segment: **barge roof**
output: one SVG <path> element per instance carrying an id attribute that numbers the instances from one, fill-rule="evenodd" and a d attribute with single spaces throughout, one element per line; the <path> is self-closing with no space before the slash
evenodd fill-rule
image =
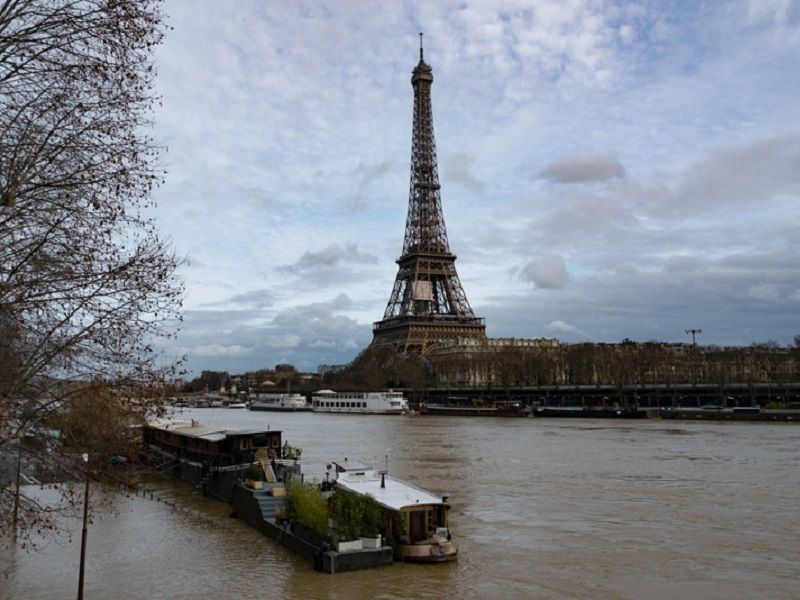
<path id="1" fill-rule="evenodd" d="M 426 505 L 445 505 L 443 498 L 434 494 L 388 475 L 383 478 L 386 487 L 381 487 L 382 474 L 370 468 L 361 470 L 352 468 L 350 463 L 348 470 L 337 474 L 337 484 L 343 488 L 358 494 L 372 496 L 378 503 L 387 508 L 398 511 L 405 508 L 411 508 Z"/>
<path id="2" fill-rule="evenodd" d="M 148 422 L 148 426 L 154 428 L 173 432 L 177 434 L 195 438 L 200 438 L 211 441 L 220 441 L 224 439 L 228 436 L 233 436 L 252 435 L 262 433 L 280 433 L 280 431 L 260 428 L 246 428 L 240 429 L 228 427 L 215 426 L 204 426 L 193 420 L 163 419 L 157 419 L 152 421 Z"/>

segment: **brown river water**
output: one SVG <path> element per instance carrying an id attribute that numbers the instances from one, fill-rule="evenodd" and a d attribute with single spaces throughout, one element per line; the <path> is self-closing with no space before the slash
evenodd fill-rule
<path id="1" fill-rule="evenodd" d="M 98 515 L 89 530 L 85 598 L 295 598 L 300 599 L 429 598 L 800 598 L 800 426 L 787 424 L 541 419 L 514 419 L 266 413 L 227 409 L 195 409 L 182 412 L 208 425 L 263 426 L 282 430 L 284 439 L 302 448 L 305 477 L 323 478 L 325 462 L 346 457 L 382 466 L 388 450 L 390 473 L 429 490 L 450 495 L 452 532 L 462 551 L 457 562 L 434 565 L 397 564 L 384 568 L 333 575 L 315 573 L 309 564 L 240 521 L 229 518 L 229 505 L 202 497 L 188 484 L 159 481 L 155 499 L 121 496 L 114 511 Z M 5 547 L 0 566 L 0 598 L 58 599 L 75 597 L 80 549 L 80 521 L 68 520 L 72 541 L 63 536 L 49 541 L 36 553 Z"/>

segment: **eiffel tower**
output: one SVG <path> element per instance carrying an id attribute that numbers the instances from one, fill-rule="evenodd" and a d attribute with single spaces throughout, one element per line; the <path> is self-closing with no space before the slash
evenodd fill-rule
<path id="1" fill-rule="evenodd" d="M 456 257 L 450 250 L 442 211 L 431 103 L 432 69 L 423 59 L 422 34 L 420 34 L 420 59 L 412 74 L 411 82 L 414 92 L 413 130 L 409 202 L 402 256 L 396 261 L 400 267 L 382 320 L 374 323 L 372 346 L 390 345 L 401 351 L 426 353 L 430 346 L 444 339 L 465 338 L 486 338 L 484 319 L 475 317 L 458 277 L 455 266 Z"/>

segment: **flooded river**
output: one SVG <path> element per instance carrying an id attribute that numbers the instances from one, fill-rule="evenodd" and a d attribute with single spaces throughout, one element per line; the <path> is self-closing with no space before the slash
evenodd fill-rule
<path id="1" fill-rule="evenodd" d="M 115 514 L 101 514 L 89 529 L 86 598 L 327 598 L 347 600 L 365 598 L 797 598 L 800 561 L 800 428 L 796 425 L 637 421 L 367 416 L 269 413 L 224 409 L 204 409 L 183 412 L 207 425 L 269 426 L 284 431 L 284 439 L 302 448 L 306 477 L 324 477 L 324 462 L 347 457 L 382 466 L 388 450 L 390 473 L 434 492 L 450 494 L 452 530 L 462 552 L 456 563 L 433 565 L 403 565 L 331 576 L 314 572 L 309 564 L 241 522 L 228 517 L 229 505 L 200 497 L 189 485 L 162 481 L 156 495 L 165 501 L 121 497 Z M 75 596 L 80 548 L 80 523 L 74 520 L 72 542 L 59 537 L 35 553 L 5 549 L 0 570 L 0 598 L 66 599 Z"/>

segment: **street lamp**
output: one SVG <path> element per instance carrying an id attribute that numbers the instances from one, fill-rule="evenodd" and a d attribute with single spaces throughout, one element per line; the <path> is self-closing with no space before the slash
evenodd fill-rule
<path id="1" fill-rule="evenodd" d="M 16 468 L 15 492 L 13 514 L 13 536 L 16 541 L 18 523 L 18 516 L 20 505 L 20 499 L 21 469 L 22 447 L 23 439 L 18 440 L 19 445 Z"/>
<path id="2" fill-rule="evenodd" d="M 79 584 L 77 598 L 79 600 L 83 600 L 84 578 L 84 572 L 86 551 L 87 535 L 88 508 L 89 498 L 89 470 L 88 465 L 89 457 L 88 453 L 83 453 L 82 457 L 86 467 L 85 494 L 84 503 L 83 522 L 81 546 L 81 551 L 79 577 Z"/>
<path id="3" fill-rule="evenodd" d="M 692 342 L 694 346 L 696 346 L 696 342 L 695 335 L 698 334 L 702 333 L 702 329 L 686 329 L 685 332 L 687 334 L 691 334 L 692 338 Z"/>
<path id="4" fill-rule="evenodd" d="M 692 360 L 693 382 L 696 387 L 697 384 L 698 376 L 697 369 L 698 365 L 697 364 L 698 357 L 697 355 L 696 334 L 702 333 L 702 329 L 693 329 L 685 329 L 686 334 L 691 334 L 692 338 L 693 351 L 692 352 Z M 695 398 L 698 407 L 700 402 L 697 390 L 694 390 Z"/>

